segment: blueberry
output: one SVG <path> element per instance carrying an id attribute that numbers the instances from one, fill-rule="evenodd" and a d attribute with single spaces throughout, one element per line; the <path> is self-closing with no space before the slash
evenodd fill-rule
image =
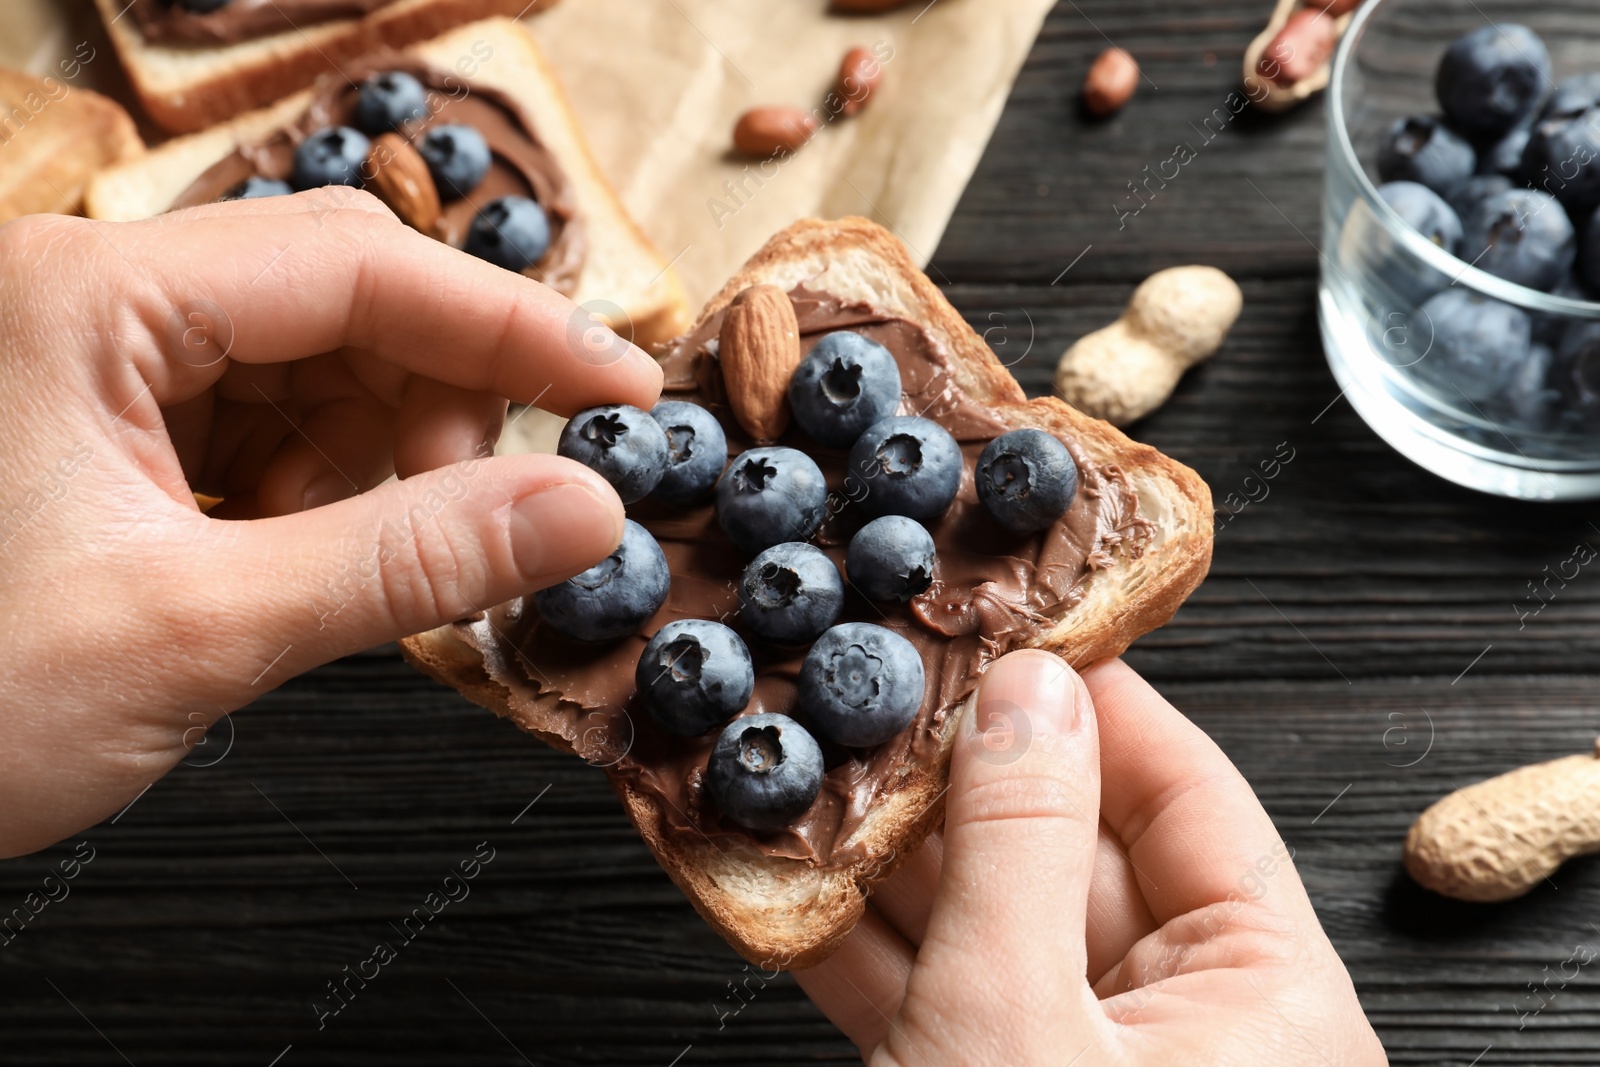
<path id="1" fill-rule="evenodd" d="M 889 515 L 868 522 L 851 538 L 846 557 L 846 572 L 852 585 L 871 600 L 905 602 L 925 591 L 932 583 L 936 557 L 935 543 L 928 531 L 919 522 L 903 516 Z"/>
<path id="2" fill-rule="evenodd" d="M 806 656 L 799 674 L 799 702 L 816 730 L 831 740 L 850 747 L 865 747 L 879 744 L 899 734 L 913 721 L 923 702 L 925 683 L 924 665 L 915 645 L 897 632 L 875 624 L 847 622 L 830 628 L 816 641 Z"/>
<path id="3" fill-rule="evenodd" d="M 798 450 L 778 446 L 749 449 L 733 459 L 718 481 L 716 489 L 716 513 L 722 529 L 740 549 L 754 554 L 779 543 L 808 540 L 820 527 L 826 515 L 827 487 L 821 471 L 813 460 Z"/>
<path id="4" fill-rule="evenodd" d="M 1505 391 L 1527 357 L 1530 344 L 1530 319 L 1523 310 L 1454 286 L 1434 296 L 1421 306 L 1419 317 L 1431 327 L 1432 339 L 1425 356 L 1414 366 L 1418 374 L 1431 381 L 1446 399 L 1455 400 L 1459 394 L 1474 403 L 1494 400 Z"/>
<path id="5" fill-rule="evenodd" d="M 1452 189 L 1446 201 L 1454 211 L 1459 221 L 1466 218 L 1479 203 L 1516 187 L 1510 178 L 1501 174 L 1479 174 L 1468 179 Z"/>
<path id="6" fill-rule="evenodd" d="M 1578 417 L 1591 420 L 1600 415 L 1600 322 L 1575 320 L 1567 329 L 1556 351 L 1553 381 L 1563 400 Z"/>
<path id="7" fill-rule="evenodd" d="M 699 619 L 684 619 L 667 623 L 649 640 L 636 666 L 635 681 L 644 703 L 658 723 L 671 732 L 685 736 L 699 736 L 742 711 L 753 693 L 755 678 L 751 656 L 741 637 L 722 623 Z"/>
<path id="8" fill-rule="evenodd" d="M 646 411 L 627 405 L 610 405 L 588 409 L 574 416 L 563 429 L 558 442 L 557 454 L 581 463 L 602 475 L 616 490 L 624 504 L 634 503 L 650 493 L 662 479 L 667 463 L 667 439 L 660 425 Z"/>
<path id="9" fill-rule="evenodd" d="M 1587 111 L 1600 105 L 1600 72 L 1572 76 L 1560 81 L 1538 117 L 1542 120 L 1557 118 L 1573 119 Z"/>
<path id="10" fill-rule="evenodd" d="M 206 14 L 219 10 L 227 5 L 232 0 L 177 0 L 178 5 L 191 12 L 199 14 Z"/>
<path id="11" fill-rule="evenodd" d="M 1567 207 L 1572 219 L 1584 218 L 1600 204 L 1600 107 L 1595 107 L 1574 118 L 1553 117 L 1536 124 L 1526 155 L 1528 180 L 1536 187 L 1554 195 Z"/>
<path id="12" fill-rule="evenodd" d="M 1534 32 L 1520 24 L 1500 23 L 1483 26 L 1455 40 L 1444 53 L 1436 72 L 1435 89 L 1441 107 L 1454 126 L 1480 141 L 1498 138 L 1539 109 L 1552 79 L 1551 60 L 1544 44 Z"/>
<path id="13" fill-rule="evenodd" d="M 789 407 L 797 423 L 816 443 L 833 448 L 848 448 L 872 424 L 893 414 L 901 398 L 901 376 L 893 355 L 883 346 L 849 330 L 836 331 L 821 338 L 796 368 L 788 386 Z"/>
<path id="14" fill-rule="evenodd" d="M 431 127 L 416 142 L 417 150 L 427 164 L 442 199 L 447 201 L 467 195 L 481 183 L 487 173 L 491 159 L 490 149 L 484 137 L 474 127 L 458 124 L 449 124 Z"/>
<path id="15" fill-rule="evenodd" d="M 538 203 L 526 197 L 506 196 L 491 201 L 483 207 L 470 225 L 463 247 L 468 253 L 510 270 L 520 271 L 540 260 L 548 249 L 551 237 L 548 219 Z"/>
<path id="16" fill-rule="evenodd" d="M 1442 196 L 1475 173 L 1476 156 L 1470 144 L 1433 116 L 1420 115 L 1396 120 L 1380 144 L 1378 158 L 1378 173 L 1382 182 L 1408 181 L 1423 184 Z"/>
<path id="17" fill-rule="evenodd" d="M 993 439 L 982 452 L 975 467 L 974 478 L 979 499 L 990 514 L 1000 525 L 1015 533 L 1032 533 L 1048 528 L 1064 514 L 1075 498 L 1078 486 L 1078 473 L 1074 460 L 1063 444 L 1052 435 L 1037 429 L 1025 428 L 1012 431 Z M 1441 200 L 1438 205 L 1449 211 Z"/>
<path id="18" fill-rule="evenodd" d="M 805 543 L 789 542 L 776 545 L 759 554 L 745 569 L 739 586 L 740 618 L 746 628 L 758 637 L 781 644 L 804 644 L 815 639 L 835 622 L 842 606 L 844 589 L 837 567 L 821 550 Z"/>
<path id="19" fill-rule="evenodd" d="M 617 549 L 593 567 L 568 580 L 534 594 L 535 605 L 546 625 L 570 638 L 591 642 L 613 640 L 636 632 L 664 603 L 671 587 L 667 561 L 659 545 L 648 531 L 632 520 L 625 520 L 624 536 Z"/>
<path id="20" fill-rule="evenodd" d="M 929 521 L 942 515 L 954 498 L 961 481 L 964 460 L 959 446 L 949 432 L 933 421 L 919 417 L 899 416 L 880 420 L 863 433 L 852 448 L 849 459 L 850 475 L 865 486 L 859 505 L 871 517 L 893 514 Z"/>
<path id="21" fill-rule="evenodd" d="M 293 190 L 289 183 L 281 180 L 252 175 L 231 188 L 218 199 L 226 201 L 252 199 L 293 194 Z"/>
<path id="22" fill-rule="evenodd" d="M 295 188 L 301 190 L 331 185 L 359 187 L 362 183 L 362 171 L 370 149 L 370 141 L 364 134 L 350 127 L 335 126 L 325 128 L 309 135 L 295 150 L 290 181 Z"/>
<path id="23" fill-rule="evenodd" d="M 799 724 L 783 714 L 767 713 L 741 717 L 727 725 L 712 748 L 704 780 L 707 792 L 730 820 L 753 830 L 781 830 L 810 808 L 820 791 L 824 771 L 823 756 L 815 739 Z"/>
<path id="24" fill-rule="evenodd" d="M 1524 286 L 1549 291 L 1570 273 L 1576 254 L 1576 236 L 1568 216 L 1553 196 L 1532 189 L 1515 189 L 1482 201 L 1465 221 L 1460 255 L 1486 272 Z"/>
<path id="25" fill-rule="evenodd" d="M 1581 241 L 1580 266 L 1580 279 L 1590 292 L 1600 294 L 1600 212 L 1595 212 L 1583 228 Z M 1573 295 L 1575 299 L 1593 299 L 1580 289 L 1578 293 L 1565 295 Z"/>
<path id="26" fill-rule="evenodd" d="M 366 133 L 373 136 L 400 129 L 406 124 L 427 114 L 427 93 L 421 81 L 405 71 L 388 71 L 371 75 L 362 82 L 358 91 L 354 115 L 356 124 Z"/>
<path id="27" fill-rule="evenodd" d="M 667 450 L 665 471 L 654 491 L 655 497 L 674 503 L 686 503 L 701 498 L 714 487 L 727 462 L 727 447 L 725 433 L 719 422 L 704 407 L 684 401 L 661 401 L 649 412 L 665 434 Z"/>
<path id="28" fill-rule="evenodd" d="M 1548 345 L 1532 344 L 1526 360 L 1513 377 L 1505 397 L 1506 405 L 1515 421 L 1525 428 L 1539 430 L 1548 428 L 1561 397 L 1559 390 L 1552 388 L 1549 383 L 1555 355 Z"/>
<path id="29" fill-rule="evenodd" d="M 1433 190 L 1416 182 L 1394 181 L 1379 186 L 1378 193 L 1400 216 L 1404 223 L 1436 245 L 1453 254 L 1459 250 L 1462 234 L 1462 223 L 1456 211 Z M 1458 191 L 1481 178 L 1472 178 L 1457 187 Z"/>

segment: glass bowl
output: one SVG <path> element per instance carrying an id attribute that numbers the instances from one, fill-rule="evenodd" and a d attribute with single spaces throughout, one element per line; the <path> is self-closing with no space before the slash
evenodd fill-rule
<path id="1" fill-rule="evenodd" d="M 1550 51 L 1556 78 L 1600 70 L 1600 25 L 1589 0 L 1369 0 L 1353 18 L 1335 58 L 1327 104 L 1328 141 L 1318 314 L 1328 362 L 1346 398 L 1378 435 L 1415 463 L 1457 484 L 1508 497 L 1542 500 L 1600 499 L 1600 303 L 1527 289 L 1468 265 L 1409 227 L 1377 193 L 1375 161 L 1380 140 L 1395 120 L 1413 114 L 1438 114 L 1433 85 L 1436 64 L 1450 41 L 1487 23 L 1518 22 L 1540 34 Z M 1461 381 L 1433 348 L 1438 325 L 1423 304 L 1452 286 L 1477 299 L 1499 300 L 1530 316 L 1533 332 L 1555 352 L 1570 335 L 1566 359 L 1546 373 L 1534 366 L 1500 389 Z M 1593 364 L 1584 359 L 1574 331 L 1594 330 Z"/>

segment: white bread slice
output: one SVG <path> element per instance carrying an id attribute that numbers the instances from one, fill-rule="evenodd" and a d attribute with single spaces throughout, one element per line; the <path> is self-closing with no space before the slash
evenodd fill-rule
<path id="1" fill-rule="evenodd" d="M 1109 566 L 1090 575 L 1085 597 L 1032 642 L 1079 666 L 1122 653 L 1136 637 L 1165 623 L 1206 575 L 1211 557 L 1213 518 L 1210 491 L 1195 472 L 1054 398 L 1029 400 L 995 355 L 915 265 L 900 242 L 884 229 L 862 218 L 829 222 L 801 221 L 773 238 L 704 309 L 702 323 L 751 284 L 771 283 L 787 291 L 800 284 L 919 323 L 948 354 L 958 385 L 1016 427 L 1037 426 L 1074 441 L 1095 465 L 1118 464 L 1137 491 L 1141 516 L 1155 525 L 1154 535 L 1137 557 L 1108 545 Z M 878 798 L 851 840 L 864 857 L 847 865 L 822 867 L 800 860 L 770 857 L 745 844 L 717 845 L 688 835 L 666 838 L 659 830 L 655 801 L 620 774 L 610 776 L 627 812 L 663 867 L 707 921 L 746 958 L 765 967 L 797 969 L 815 965 L 836 949 L 862 915 L 870 885 L 888 876 L 942 820 L 951 743 L 962 709 L 944 717 L 937 758 L 913 768 L 905 780 Z M 548 690 L 523 701 L 501 679 L 506 665 L 488 661 L 446 627 L 405 639 L 401 651 L 417 667 L 558 748 L 573 750 L 577 716 Z"/>
<path id="2" fill-rule="evenodd" d="M 574 184 L 587 235 L 588 252 L 573 298 L 579 305 L 594 301 L 597 314 L 639 344 L 650 344 L 681 332 L 689 313 L 678 278 L 627 213 L 597 166 L 575 121 L 562 88 L 529 32 L 511 19 L 495 18 L 464 26 L 406 51 L 441 69 L 454 70 L 460 57 L 470 57 L 477 69 L 468 82 L 496 88 L 518 102 Z M 130 220 L 161 214 L 206 169 L 244 143 L 264 137 L 303 114 L 314 90 L 304 90 L 267 108 L 245 114 L 211 129 L 164 143 L 133 163 L 103 171 L 91 183 L 85 199 L 86 213 L 97 219 Z M 485 41 L 493 52 L 486 60 L 482 56 Z M 612 307 L 622 310 L 605 313 L 598 309 Z"/>
<path id="3" fill-rule="evenodd" d="M 202 129 L 311 85 L 320 76 L 335 72 L 342 63 L 383 46 L 400 48 L 439 34 L 459 24 L 498 15 L 516 17 L 548 6 L 556 0 L 399 0 L 360 18 L 339 19 L 220 46 L 148 42 L 132 17 L 124 14 L 129 0 L 95 0 L 132 85 L 152 120 L 172 133 L 186 133 Z"/>
<path id="4" fill-rule="evenodd" d="M 75 88 L 56 78 L 43 78 L 0 67 L 0 223 L 31 213 L 77 213 L 81 207 L 84 189 L 92 174 L 104 167 L 140 155 L 145 148 L 130 117 L 115 101 L 88 90 Z"/>

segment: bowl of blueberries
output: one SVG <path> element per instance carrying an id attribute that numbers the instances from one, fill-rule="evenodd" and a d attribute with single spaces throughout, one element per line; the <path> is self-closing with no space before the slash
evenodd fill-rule
<path id="1" fill-rule="evenodd" d="M 1328 100 L 1328 151 L 1319 314 L 1327 358 L 1344 395 L 1378 434 L 1408 458 L 1455 483 L 1516 499 L 1563 500 L 1600 498 L 1600 30 L 1600 22 L 1582 5 L 1506 0 L 1370 0 L 1353 19 L 1335 59 Z"/>

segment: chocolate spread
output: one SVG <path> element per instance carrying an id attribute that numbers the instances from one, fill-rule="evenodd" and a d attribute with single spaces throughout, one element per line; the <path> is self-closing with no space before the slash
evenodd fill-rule
<path id="1" fill-rule="evenodd" d="M 242 145 L 205 171 L 172 205 L 173 209 L 211 203 L 252 175 L 287 180 L 292 170 L 295 148 L 310 134 L 331 125 L 351 125 L 360 82 L 370 74 L 396 69 L 413 74 L 428 88 L 428 114 L 405 129 L 413 138 L 434 125 L 457 123 L 473 126 L 485 137 L 492 154 L 491 166 L 481 184 L 465 197 L 445 202 L 439 221 L 430 235 L 459 248 L 479 208 L 493 199 L 508 195 L 530 196 L 545 210 L 551 229 L 551 243 L 544 257 L 522 272 L 569 296 L 575 291 L 587 252 L 585 228 L 578 214 L 575 188 L 551 151 L 537 137 L 534 126 L 514 100 L 490 88 L 468 83 L 455 74 L 439 71 L 398 52 L 374 55 L 344 72 L 349 76 L 325 79 L 302 118 L 257 144 Z"/>
<path id="2" fill-rule="evenodd" d="M 456 635 L 481 653 L 493 678 L 511 687 L 514 704 L 553 690 L 570 716 L 562 733 L 577 753 L 658 800 L 663 834 L 745 840 L 765 854 L 840 866 L 862 857 L 850 840 L 876 798 L 893 791 L 906 771 L 938 754 L 952 712 L 970 695 L 986 662 L 1026 643 L 1083 598 L 1086 576 L 1111 565 L 1114 550 L 1137 557 L 1154 534 L 1154 525 L 1139 516 L 1136 493 L 1116 465 L 1093 466 L 1075 441 L 1063 440 L 1080 471 L 1079 491 L 1069 511 L 1050 529 L 1034 535 L 1009 534 L 990 518 L 977 500 L 972 471 L 984 444 L 1010 428 L 999 415 L 955 386 L 946 352 L 917 324 L 801 286 L 791 291 L 805 350 L 833 329 L 852 329 L 886 346 L 896 357 L 904 386 L 901 414 L 922 414 L 944 425 L 962 445 L 967 465 L 956 501 L 931 529 L 937 545 L 935 584 L 908 605 L 869 602 L 850 589 L 839 621 L 865 621 L 887 626 L 911 640 L 923 657 L 928 688 L 916 720 L 896 738 L 870 749 L 852 750 L 817 737 L 825 753 L 825 778 L 816 803 L 789 827 L 773 833 L 753 833 L 723 818 L 705 794 L 701 780 L 715 736 L 680 738 L 660 728 L 635 699 L 634 671 L 648 634 L 681 617 L 720 619 L 737 628 L 737 584 L 747 560 L 720 531 L 711 502 L 685 508 L 643 500 L 628 511 L 659 540 L 671 568 L 669 599 L 638 635 L 605 645 L 571 641 L 542 625 L 530 599 L 511 602 L 455 626 Z M 692 334 L 669 345 L 662 358 L 667 395 L 706 403 L 724 425 L 732 455 L 752 444 L 723 404 L 715 346 L 723 315 L 717 314 Z M 846 496 L 846 451 L 822 449 L 792 428 L 780 442 L 811 454 L 828 478 L 831 516 L 814 540 L 840 567 L 859 517 Z M 752 640 L 757 685 L 745 714 L 776 711 L 806 721 L 797 704 L 797 676 L 805 652 Z"/>
<path id="3" fill-rule="evenodd" d="M 337 19 L 359 18 L 395 0 L 231 0 L 213 12 L 194 12 L 171 0 L 132 0 L 128 13 L 147 40 L 164 43 L 229 44 L 264 35 L 283 32 Z"/>

